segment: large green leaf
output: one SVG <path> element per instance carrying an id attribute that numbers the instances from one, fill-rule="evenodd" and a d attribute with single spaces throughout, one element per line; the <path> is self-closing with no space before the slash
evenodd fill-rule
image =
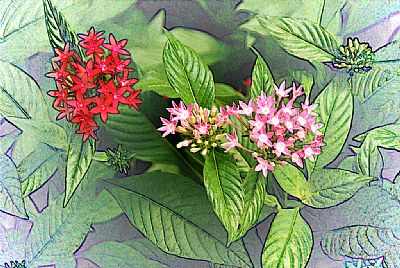
<path id="1" fill-rule="evenodd" d="M 191 48 L 183 44 L 175 38 L 172 34 L 168 33 L 168 41 L 164 49 L 163 55 L 163 59 L 168 79 L 171 85 L 179 95 L 186 105 L 196 103 L 202 107 L 211 108 L 213 104 L 215 96 L 214 82 L 212 74 L 208 67 L 196 52 Z"/>
<path id="2" fill-rule="evenodd" d="M 22 193 L 25 198 L 27 196 L 42 186 L 53 175 L 60 165 L 60 152 L 49 146 L 45 144 L 39 143 L 35 150 L 26 157 L 20 164 L 17 169 L 19 174 L 22 188 Z"/>
<path id="3" fill-rule="evenodd" d="M 276 180 L 284 191 L 288 194 L 298 198 L 303 201 L 306 200 L 309 194 L 309 190 L 308 183 L 303 173 L 297 168 L 290 164 L 285 165 L 287 166 L 276 165 L 272 172 Z"/>
<path id="4" fill-rule="evenodd" d="M 378 68 L 375 68 L 364 74 L 355 73 L 352 77 L 351 82 L 352 92 L 359 98 L 363 101 L 366 99 L 370 98 L 373 94 L 377 94 L 378 91 L 383 88 L 390 83 L 398 83 L 398 75 L 389 72 Z"/>
<path id="5" fill-rule="evenodd" d="M 160 248 L 166 252 L 183 257 L 201 260 L 206 260 L 213 263 L 242 267 L 251 267 L 251 262 L 241 242 L 232 243 L 229 248 L 226 247 L 226 232 L 213 211 L 204 188 L 189 179 L 179 175 L 159 172 L 154 172 L 128 178 L 113 180 L 107 188 L 116 199 L 134 226 Z"/>
<path id="6" fill-rule="evenodd" d="M 115 215 L 113 211 L 104 210 L 105 200 L 104 189 L 96 196 L 96 189 L 99 184 L 98 178 L 107 179 L 113 177 L 115 172 L 111 168 L 99 163 L 93 163 L 85 178 L 66 207 L 63 207 L 63 194 L 53 199 L 54 191 L 50 190 L 49 205 L 40 214 L 31 203 L 29 217 L 34 223 L 27 240 L 25 250 L 27 265 L 29 267 L 47 266 L 54 264 L 58 267 L 75 267 L 75 261 L 74 254 L 81 245 L 91 228 L 91 224 L 99 217 L 99 214 L 108 213 Z M 112 196 L 108 194 L 108 203 L 114 202 Z"/>
<path id="7" fill-rule="evenodd" d="M 44 11 L 46 27 L 49 40 L 52 48 L 56 48 L 63 49 L 66 43 L 69 42 L 70 44 L 70 48 L 75 50 L 81 58 L 84 56 L 82 49 L 78 44 L 79 40 L 74 31 L 73 31 L 62 13 L 53 5 L 51 0 L 43 0 Z"/>
<path id="8" fill-rule="evenodd" d="M 400 122 L 388 125 L 381 127 L 375 128 L 369 131 L 365 134 L 361 136 L 355 138 L 356 141 L 362 141 L 361 149 L 356 149 L 357 153 L 357 166 L 359 171 L 363 174 L 370 176 L 380 177 L 382 166 L 382 158 L 379 152 L 379 147 L 389 149 L 393 149 L 400 150 Z"/>
<path id="9" fill-rule="evenodd" d="M 76 189 L 83 179 L 85 175 L 88 170 L 95 152 L 96 147 L 96 143 L 94 139 L 90 138 L 85 142 L 82 141 L 82 136 L 73 134 L 72 140 L 69 144 L 67 154 L 67 161 L 65 183 L 65 193 L 64 206 L 66 206 L 69 201 L 74 193 Z"/>
<path id="10" fill-rule="evenodd" d="M 390 43 L 379 49 L 375 52 L 374 53 L 374 57 L 375 63 L 393 62 L 397 62 L 400 61 L 400 40 L 398 40 Z"/>
<path id="11" fill-rule="evenodd" d="M 293 209 L 283 209 L 278 212 L 273 221 L 271 226 L 263 249 L 262 258 L 262 266 L 266 268 L 301 268 L 306 266 L 313 244 L 313 238 L 311 230 L 309 226 L 301 216 L 298 208 Z"/>
<path id="12" fill-rule="evenodd" d="M 300 19 L 307 19 L 316 23 L 317 23 L 321 14 L 323 10 L 324 1 L 320 0 L 292 0 L 288 6 L 288 1 L 282 0 L 267 1 L 265 0 L 242 0 L 235 10 L 240 11 L 245 11 L 253 13 L 260 16 L 287 17 L 295 18 Z"/>
<path id="13" fill-rule="evenodd" d="M 362 187 L 367 186 L 374 178 L 343 170 L 337 169 L 324 169 L 313 172 L 309 180 L 310 195 L 305 201 L 304 203 L 310 206 L 318 208 L 325 208 L 337 205 L 348 200 L 350 198 Z"/>
<path id="14" fill-rule="evenodd" d="M 338 49 L 334 37 L 320 26 L 307 20 L 294 19 L 290 18 L 258 18 L 262 27 L 266 30 L 263 32 L 268 33 L 274 37 L 281 47 L 294 56 L 310 61 L 325 62 L 332 62 Z"/>
<path id="15" fill-rule="evenodd" d="M 100 267 L 139 267 L 158 268 L 169 267 L 157 261 L 149 259 L 142 255 L 140 251 L 130 245 L 126 243 L 111 241 L 106 241 L 93 245 L 89 250 L 84 252 L 82 256 L 89 259 Z"/>
<path id="16" fill-rule="evenodd" d="M 347 138 L 351 125 L 353 113 L 353 98 L 347 82 L 343 82 L 339 81 L 339 77 L 335 77 L 318 96 L 314 102 L 319 106 L 313 111 L 319 115 L 316 120 L 317 123 L 325 124 L 319 131 L 324 134 L 323 142 L 327 145 L 322 147 L 322 153 L 316 157 L 315 162 L 312 162 L 307 159 L 307 168 L 309 176 L 314 170 L 321 169 L 335 159 L 340 152 Z"/>
<path id="17" fill-rule="evenodd" d="M 24 118 L 30 118 L 43 120 L 44 119 L 48 120 L 49 118 L 47 107 L 44 98 L 43 91 L 40 90 L 35 80 L 26 73 L 14 65 L 0 60 L 0 115 L 6 117 L 10 116 Z"/>
<path id="18" fill-rule="evenodd" d="M 244 203 L 243 212 L 241 217 L 239 221 L 240 227 L 240 237 L 244 236 L 249 229 L 251 229 L 258 219 L 260 214 L 263 207 L 266 194 L 266 179 L 261 172 L 257 172 L 251 169 L 248 174 L 244 179 L 242 183 L 243 185 L 243 193 Z"/>
<path id="19" fill-rule="evenodd" d="M 0 16 L 2 19 L 0 23 L 0 59 L 7 61 L 15 61 L 26 58 L 38 52 L 51 52 L 52 50 L 48 42 L 46 27 L 44 16 L 44 9 L 42 1 L 32 0 L 6 0 L 1 3 L 4 8 L 0 9 Z M 52 0 L 52 4 L 56 7 L 58 11 L 63 13 L 65 19 L 77 33 L 83 32 L 87 32 L 94 23 L 100 22 L 109 19 L 126 10 L 137 1 L 135 0 L 120 1 L 118 0 L 105 1 L 101 0 L 84 0 L 80 1 L 68 0 Z M 90 14 L 89 16 L 81 14 Z"/>
<path id="20" fill-rule="evenodd" d="M 140 80 L 135 86 L 136 89 L 140 89 L 144 92 L 145 91 L 153 91 L 160 95 L 169 97 L 170 98 L 179 98 L 179 96 L 177 92 L 173 89 L 167 80 L 167 79 L 164 80 L 160 78 L 152 77 L 144 77 L 140 79 Z"/>
<path id="21" fill-rule="evenodd" d="M 399 232 L 398 231 L 385 228 L 379 228 L 372 226 L 367 226 L 357 225 L 355 226 L 350 226 L 334 230 L 327 233 L 323 236 L 321 243 L 322 248 L 329 257 L 336 260 L 341 260 L 347 257 L 358 258 L 369 258 L 385 256 L 385 262 L 388 266 L 387 267 L 396 268 L 398 263 L 393 261 L 399 258 L 391 255 L 391 253 L 398 251 L 398 247 L 400 246 Z"/>
<path id="22" fill-rule="evenodd" d="M 130 109 L 125 106 L 119 108 L 120 113 L 109 117 L 107 124 L 104 124 L 104 128 L 112 135 L 114 140 L 128 149 L 132 151 L 137 159 L 156 163 L 172 165 L 180 167 L 182 173 L 192 178 L 200 179 L 203 176 L 194 170 L 168 140 L 162 137 L 160 132 L 156 128 L 154 120 L 157 120 L 157 124 L 160 124 L 159 117 L 160 113 L 154 109 L 161 109 L 165 112 L 164 107 L 166 107 L 166 101 L 152 92 L 145 92 L 139 96 L 143 101 L 140 112 L 134 109 Z"/>
<path id="23" fill-rule="evenodd" d="M 229 244 L 239 238 L 240 232 L 240 221 L 243 213 L 244 201 L 242 180 L 232 154 L 225 153 L 221 150 L 217 149 L 215 150 L 211 150 L 207 155 L 204 167 L 204 184 L 209 198 L 215 213 L 221 221 L 228 233 L 228 244 Z"/>
<path id="24" fill-rule="evenodd" d="M 250 95 L 252 98 L 256 98 L 262 93 L 260 92 L 264 92 L 267 96 L 274 92 L 274 80 L 269 68 L 267 64 L 260 54 L 256 51 L 257 58 L 252 71 L 252 82 L 250 90 Z"/>
<path id="25" fill-rule="evenodd" d="M 20 182 L 18 174 L 15 166 L 11 159 L 4 154 L 0 154 L 0 211 L 2 211 L 23 218 L 28 218 L 25 210 L 24 201 L 22 195 Z"/>
<path id="26" fill-rule="evenodd" d="M 244 95 L 235 89 L 231 86 L 223 83 L 215 83 L 215 96 L 216 100 L 218 100 L 230 105 L 234 102 L 236 102 L 239 100 L 245 101 L 245 99 Z"/>

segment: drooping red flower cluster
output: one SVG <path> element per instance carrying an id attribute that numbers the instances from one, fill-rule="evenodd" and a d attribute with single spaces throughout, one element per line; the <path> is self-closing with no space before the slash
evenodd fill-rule
<path id="1" fill-rule="evenodd" d="M 61 113 L 56 118 L 58 120 L 65 117 L 68 121 L 79 124 L 79 129 L 75 132 L 78 134 L 83 134 L 83 142 L 90 136 L 97 140 L 95 132 L 99 128 L 94 119 L 95 114 L 99 114 L 103 122 L 107 122 L 108 114 L 115 114 L 119 113 L 118 107 L 120 103 L 125 104 L 138 110 L 138 104 L 143 103 L 138 97 L 140 90 L 136 90 L 132 87 L 138 80 L 134 78 L 129 78 L 129 75 L 133 70 L 127 67 L 131 61 L 129 57 L 130 53 L 124 48 L 128 40 L 122 40 L 117 42 L 112 34 L 109 35 L 109 43 L 104 43 L 105 39 L 101 37 L 105 31 L 96 32 L 92 26 L 87 34 L 77 34 L 82 40 L 78 43 L 83 49 L 86 55 L 84 59 L 80 58 L 76 52 L 70 50 L 70 44 L 66 43 L 63 50 L 55 48 L 56 56 L 51 59 L 54 71 L 46 76 L 53 78 L 56 82 L 57 90 L 52 90 L 47 93 L 54 98 L 56 98 L 52 106 Z"/>

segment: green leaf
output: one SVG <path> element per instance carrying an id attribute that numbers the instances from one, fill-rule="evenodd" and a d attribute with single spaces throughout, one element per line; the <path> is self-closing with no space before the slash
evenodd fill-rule
<path id="1" fill-rule="evenodd" d="M 53 198 L 54 190 L 50 189 L 49 204 L 40 214 L 32 203 L 29 216 L 34 223 L 27 240 L 25 249 L 26 259 L 29 267 L 48 266 L 54 264 L 58 267 L 75 267 L 75 261 L 74 254 L 82 244 L 91 228 L 91 225 L 99 213 L 104 213 L 103 207 L 105 201 L 99 201 L 96 194 L 96 189 L 99 184 L 98 177 L 105 179 L 113 178 L 115 172 L 111 168 L 99 163 L 94 162 L 91 166 L 84 179 L 77 189 L 67 206 L 63 207 L 64 196 L 62 195 Z"/>
<path id="2" fill-rule="evenodd" d="M 164 251 L 182 257 L 208 261 L 214 263 L 243 267 L 252 267 L 251 262 L 241 242 L 232 243 L 230 247 L 226 248 L 226 233 L 214 213 L 210 205 L 204 188 L 189 179 L 179 175 L 159 172 L 154 172 L 128 178 L 113 180 L 107 188 L 118 202 L 134 226 L 160 248 Z"/>
<path id="3" fill-rule="evenodd" d="M 18 174 L 15 166 L 11 159 L 4 154 L 0 154 L 0 210 L 7 213 L 23 218 L 28 218 L 26 212 L 24 202 L 22 195 L 20 182 Z"/>
<path id="4" fill-rule="evenodd" d="M 95 152 L 96 147 L 96 143 L 94 139 L 90 138 L 85 142 L 82 141 L 82 136 L 73 134 L 73 137 L 68 147 L 67 156 L 67 162 L 65 182 L 65 193 L 64 206 L 66 206 L 69 201 L 74 193 L 76 189 L 83 179 L 85 175 L 88 170 Z"/>
<path id="5" fill-rule="evenodd" d="M 5 61 L 14 62 L 28 57 L 40 52 L 52 52 L 51 46 L 49 45 L 44 16 L 44 9 L 42 1 L 32 0 L 6 0 L 1 3 L 4 8 L 0 10 L 0 16 L 2 19 L 0 23 L 0 58 Z M 128 0 L 122 2 L 118 0 L 102 1 L 104 0 L 82 1 L 77 2 L 73 0 L 52 0 L 53 6 L 57 8 L 58 12 L 62 12 L 66 20 L 72 29 L 79 33 L 88 31 L 90 27 L 96 23 L 109 19 L 126 10 L 137 1 L 135 0 Z M 90 16 L 82 16 L 82 14 L 90 14 Z"/>
<path id="6" fill-rule="evenodd" d="M 368 186 L 369 184 L 374 178 L 365 176 L 348 171 L 337 169 L 323 169 L 314 172 L 311 176 L 308 182 L 309 182 L 310 194 L 304 203 L 312 207 L 319 208 L 325 208 L 337 205 L 346 201 L 354 195 L 361 187 Z"/>
<path id="7" fill-rule="evenodd" d="M 386 18 L 391 14 L 400 11 L 400 3 L 397 1 L 387 1 L 379 2 L 364 0 L 348 0 L 345 7 L 343 11 L 347 16 L 347 20 L 342 34 L 345 35 L 353 34 L 369 26 L 373 25 Z"/>
<path id="8" fill-rule="evenodd" d="M 10 148 L 15 141 L 21 133 L 20 131 L 7 121 L 7 120 L 3 118 L 4 119 L 0 119 L 0 141 L 1 139 L 0 148 L 0 154 L 5 154 Z"/>
<path id="9" fill-rule="evenodd" d="M 373 256 L 377 257 L 385 255 L 385 262 L 393 263 L 392 262 L 391 258 L 386 259 L 387 253 L 392 250 L 397 250 L 400 245 L 399 232 L 388 228 L 357 225 L 355 226 L 350 226 L 330 231 L 323 236 L 321 244 L 323 250 L 331 259 L 340 260 L 348 257 L 357 258 L 370 258 Z M 395 266 L 387 266 L 390 267 L 397 267 Z"/>
<path id="10" fill-rule="evenodd" d="M 123 212 L 117 201 L 113 197 L 107 190 L 103 189 L 102 189 L 95 198 L 96 198 L 96 207 L 97 211 L 95 211 L 92 215 L 92 222 L 94 223 L 98 223 L 105 222 L 114 218 L 118 216 L 123 213 Z"/>
<path id="11" fill-rule="evenodd" d="M 236 102 L 239 100 L 245 101 L 245 98 L 242 93 L 241 93 L 235 89 L 231 86 L 223 83 L 215 83 L 215 97 L 216 99 L 224 102 L 225 103 L 230 105 L 231 103 Z"/>
<path id="12" fill-rule="evenodd" d="M 209 198 L 215 213 L 221 221 L 228 233 L 228 245 L 240 237 L 240 222 L 243 211 L 244 201 L 242 180 L 234 159 L 232 155 L 217 149 L 215 150 L 211 150 L 207 155 L 204 167 L 204 184 Z"/>
<path id="13" fill-rule="evenodd" d="M 243 193 L 244 203 L 243 212 L 241 217 L 239 221 L 240 227 L 240 233 L 239 237 L 244 236 L 249 229 L 251 229 L 256 222 L 260 214 L 263 207 L 266 194 L 266 179 L 261 172 L 257 172 L 251 169 L 248 174 L 242 182 L 243 186 Z"/>
<path id="14" fill-rule="evenodd" d="M 314 84 L 314 79 L 312 73 L 307 70 L 294 70 L 292 74 L 295 81 L 296 81 L 301 84 L 303 88 L 306 96 L 309 97 L 310 97 L 311 90 Z"/>
<path id="15" fill-rule="evenodd" d="M 157 130 L 152 117 L 157 116 L 157 123 L 160 124 L 159 117 L 160 113 L 155 113 L 154 109 L 164 109 L 166 106 L 166 101 L 154 94 L 141 94 L 140 97 L 143 101 L 140 111 L 123 106 L 119 108 L 120 113 L 109 117 L 107 124 L 104 124 L 104 128 L 110 133 L 115 141 L 120 144 L 133 153 L 137 159 L 161 164 L 176 165 L 180 167 L 182 173 L 191 178 L 195 178 L 199 179 L 203 176 L 193 169 L 182 156 L 168 140 L 162 137 L 161 133 Z"/>
<path id="16" fill-rule="evenodd" d="M 6 117 L 10 116 L 31 119 L 29 118 L 44 120 L 50 120 L 47 108 L 43 93 L 39 88 L 35 80 L 26 73 L 14 65 L 0 60 L 0 115 Z"/>
<path id="17" fill-rule="evenodd" d="M 126 243 L 117 242 L 111 241 L 106 241 L 94 245 L 87 251 L 81 254 L 85 258 L 89 259 L 100 267 L 145 267 L 152 268 L 165 267 L 169 266 L 164 265 L 157 261 L 149 259 L 144 256 L 136 249 L 130 245 Z"/>
<path id="18" fill-rule="evenodd" d="M 285 165 L 287 166 L 276 165 L 272 172 L 276 180 L 284 191 L 288 194 L 298 198 L 304 202 L 309 194 L 309 190 L 308 183 L 303 173 L 297 168 L 290 164 Z"/>
<path id="19" fill-rule="evenodd" d="M 400 40 L 398 40 L 390 43 L 380 48 L 375 52 L 374 53 L 374 62 L 377 63 L 393 62 L 400 61 Z"/>
<path id="20" fill-rule="evenodd" d="M 325 124 L 318 130 L 325 135 L 324 136 L 323 141 L 326 145 L 322 147 L 322 153 L 316 157 L 315 162 L 312 162 L 306 159 L 308 174 L 312 174 L 314 170 L 321 169 L 333 161 L 341 151 L 347 138 L 351 125 L 353 113 L 353 98 L 351 92 L 348 87 L 347 82 L 340 82 L 338 76 L 329 83 L 323 91 L 319 94 L 314 103 L 319 106 L 313 111 L 319 115 L 315 122 Z"/>
<path id="21" fill-rule="evenodd" d="M 338 48 L 334 37 L 320 26 L 309 21 L 289 18 L 258 18 L 262 27 L 270 34 L 274 37 L 281 47 L 289 53 L 299 58 L 311 61 L 324 62 L 331 62 L 334 58 Z"/>
<path id="22" fill-rule="evenodd" d="M 20 177 L 22 192 L 23 197 L 26 197 L 46 183 L 55 172 L 60 164 L 60 152 L 49 146 L 45 144 L 39 143 L 37 147 L 27 157 L 23 159 L 19 166 L 17 170 Z"/>
<path id="23" fill-rule="evenodd" d="M 364 137 L 363 142 L 360 148 L 357 153 L 357 166 L 359 171 L 363 174 L 369 176 L 374 176 L 379 178 L 381 173 L 382 165 L 382 158 L 379 152 L 379 147 L 389 149 L 393 149 L 400 150 L 400 121 L 398 123 L 372 129 L 373 130 L 368 131 Z M 360 141 L 357 137 L 354 139 Z"/>
<path id="24" fill-rule="evenodd" d="M 242 0 L 235 10 L 240 11 L 245 11 L 253 13 L 259 16 L 287 17 L 301 19 L 307 19 L 316 23 L 317 23 L 321 14 L 324 2 L 325 1 L 319 0 L 292 0 L 289 6 L 286 0 L 281 0 L 267 1 L 263 0 Z"/>
<path id="25" fill-rule="evenodd" d="M 351 81 L 352 92 L 364 102 L 365 100 L 369 98 L 390 83 L 398 83 L 398 76 L 395 75 L 387 71 L 375 68 L 363 74 L 356 73 L 352 76 Z"/>
<path id="26" fill-rule="evenodd" d="M 260 96 L 261 92 L 265 92 L 267 96 L 274 92 L 274 80 L 269 68 L 267 64 L 260 54 L 255 50 L 252 50 L 256 53 L 257 57 L 256 61 L 253 67 L 252 74 L 252 82 L 250 90 L 250 94 L 251 98 L 256 98 Z"/>
<path id="27" fill-rule="evenodd" d="M 211 108 L 213 104 L 215 96 L 215 92 L 213 78 L 212 74 L 208 67 L 196 52 L 192 49 L 183 44 L 175 38 L 172 34 L 168 33 L 168 41 L 164 49 L 163 55 L 163 59 L 168 79 L 171 85 L 179 95 L 186 105 L 197 103 L 200 107 Z"/>
<path id="28" fill-rule="evenodd" d="M 262 258 L 262 266 L 266 268 L 301 268 L 306 266 L 313 244 L 313 238 L 311 230 L 309 226 L 300 215 L 299 208 L 293 209 L 283 209 L 278 212 L 273 221 L 271 226 L 263 249 Z"/>
<path id="29" fill-rule="evenodd" d="M 172 88 L 168 81 L 157 78 L 149 77 L 147 78 L 145 77 L 140 79 L 138 83 L 134 84 L 136 89 L 140 89 L 144 92 L 145 91 L 153 91 L 160 95 L 169 97 L 170 98 L 178 98 L 179 96 L 176 91 Z"/>
<path id="30" fill-rule="evenodd" d="M 78 46 L 79 41 L 77 36 L 75 32 L 73 31 L 62 13 L 53 5 L 51 0 L 43 0 L 44 11 L 46 27 L 49 41 L 52 48 L 56 48 L 63 49 L 66 43 L 69 42 L 70 44 L 70 49 L 76 50 L 78 54 L 82 59 L 84 56 L 81 46 Z"/>

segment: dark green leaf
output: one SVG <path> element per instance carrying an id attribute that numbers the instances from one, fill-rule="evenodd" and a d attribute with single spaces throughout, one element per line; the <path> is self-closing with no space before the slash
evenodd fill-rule
<path id="1" fill-rule="evenodd" d="M 67 156 L 67 162 L 65 182 L 65 193 L 64 206 L 66 206 L 69 201 L 74 193 L 76 189 L 83 179 L 85 175 L 88 170 L 95 152 L 96 146 L 95 140 L 90 137 L 86 142 L 82 142 L 82 136 L 73 134 L 73 138 L 68 147 Z"/>
<path id="2" fill-rule="evenodd" d="M 74 31 L 73 31 L 62 13 L 53 5 L 51 0 L 43 0 L 44 11 L 46 27 L 49 41 L 52 48 L 64 49 L 65 44 L 68 42 L 70 43 L 70 49 L 76 50 L 80 58 L 84 58 L 84 54 L 81 47 L 77 45 L 79 41 Z"/>
<path id="3" fill-rule="evenodd" d="M 306 200 L 309 195 L 309 190 L 308 183 L 303 173 L 297 168 L 290 164 L 285 165 L 287 166 L 276 165 L 272 172 L 276 180 L 284 191 L 290 195 L 298 198 L 303 201 Z"/>
<path id="4" fill-rule="evenodd" d="M 273 221 L 271 226 L 263 249 L 262 258 L 262 266 L 265 268 L 302 268 L 306 266 L 313 244 L 313 238 L 311 230 L 309 226 L 301 216 L 298 208 L 293 209 L 283 209 L 278 212 Z"/>
<path id="5" fill-rule="evenodd" d="M 22 196 L 21 187 L 19 177 L 15 166 L 11 159 L 4 154 L 0 154 L 0 211 L 2 211 L 23 218 L 27 218 L 24 204 L 24 200 Z"/>
<path id="6" fill-rule="evenodd" d="M 264 205 L 264 201 L 266 194 L 266 179 L 261 172 L 257 172 L 251 169 L 248 174 L 243 181 L 243 193 L 244 203 L 243 212 L 239 222 L 240 226 L 240 237 L 245 235 L 248 230 L 251 229 L 256 222 L 259 216 Z"/>
<path id="7" fill-rule="evenodd" d="M 212 210 L 203 187 L 182 176 L 168 173 L 153 172 L 129 178 L 114 180 L 107 188 L 117 200 L 123 210 L 127 215 L 132 224 L 137 228 L 154 243 L 164 251 L 182 257 L 208 261 L 214 263 L 243 267 L 251 267 L 251 262 L 241 242 L 232 243 L 230 247 L 226 248 L 226 233 Z"/>
<path id="8" fill-rule="evenodd" d="M 284 49 L 289 53 L 295 56 L 309 61 L 326 62 L 331 62 L 334 58 L 338 48 L 334 37 L 320 26 L 309 21 L 289 18 L 258 18 L 262 27 L 264 27 L 265 31 L 273 36 L 283 49 Z"/>
<path id="9" fill-rule="evenodd" d="M 243 213 L 244 201 L 242 180 L 235 162 L 232 155 L 221 150 L 211 150 L 207 155 L 204 167 L 204 184 L 209 198 L 215 213 L 221 221 L 228 233 L 228 245 L 240 237 L 240 221 Z"/>
<path id="10" fill-rule="evenodd" d="M 215 92 L 213 78 L 212 74 L 208 67 L 196 52 L 192 49 L 183 44 L 175 38 L 172 34 L 168 33 L 168 41 L 164 49 L 163 55 L 163 59 L 168 79 L 171 85 L 179 95 L 186 105 L 197 103 L 202 107 L 211 108 L 213 104 L 215 96 Z"/>
<path id="11" fill-rule="evenodd" d="M 264 92 L 267 96 L 274 92 L 274 80 L 269 68 L 267 64 L 260 54 L 254 50 L 256 52 L 257 58 L 252 71 L 252 83 L 250 91 L 250 94 L 251 98 L 256 98 L 262 93 L 260 92 Z"/>
<path id="12" fill-rule="evenodd" d="M 318 130 L 324 134 L 323 142 L 327 145 L 322 147 L 322 154 L 317 156 L 315 162 L 306 161 L 309 176 L 314 170 L 321 169 L 334 160 L 341 151 L 349 133 L 353 114 L 353 98 L 351 92 L 348 87 L 346 82 L 340 82 L 338 77 L 334 78 L 318 96 L 314 102 L 319 106 L 313 111 L 319 115 L 316 120 L 317 123 L 321 123 L 325 125 Z"/>
<path id="13" fill-rule="evenodd" d="M 321 208 L 325 208 L 337 205 L 351 198 L 361 187 L 368 186 L 369 184 L 374 178 L 343 170 L 337 169 L 324 169 L 313 172 L 309 180 L 310 194 L 304 203 L 312 207 Z"/>

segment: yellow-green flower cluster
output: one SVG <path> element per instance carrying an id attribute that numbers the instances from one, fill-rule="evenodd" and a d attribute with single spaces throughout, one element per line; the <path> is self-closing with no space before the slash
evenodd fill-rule
<path id="1" fill-rule="evenodd" d="M 346 46 L 339 46 L 339 55 L 334 59 L 333 65 L 337 68 L 346 68 L 350 72 L 363 72 L 367 71 L 372 68 L 372 65 L 374 61 L 372 50 L 368 43 L 360 43 L 358 38 L 348 38 Z"/>

